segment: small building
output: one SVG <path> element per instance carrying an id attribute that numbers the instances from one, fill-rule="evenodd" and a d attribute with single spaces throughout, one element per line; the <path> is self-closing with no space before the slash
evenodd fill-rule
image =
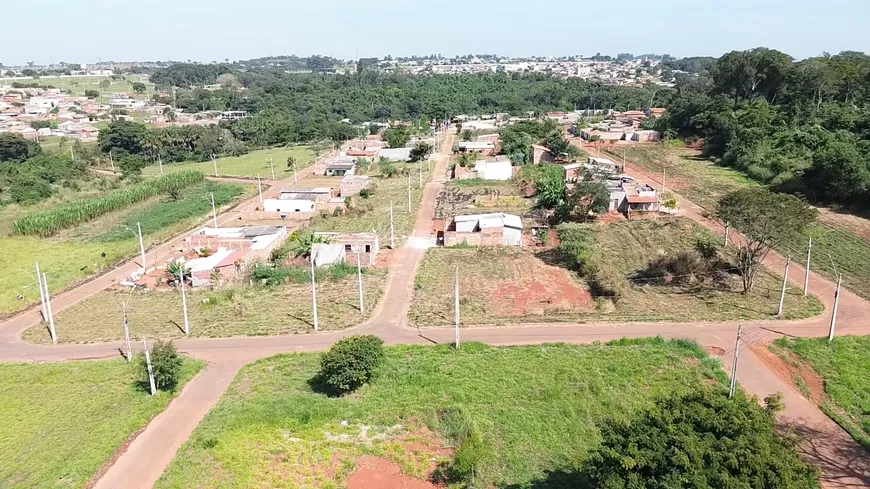
<path id="1" fill-rule="evenodd" d="M 199 287 L 215 285 L 212 281 L 216 272 L 221 280 L 230 280 L 239 274 L 241 269 L 240 263 L 244 256 L 243 251 L 222 249 L 206 257 L 192 259 L 186 262 L 185 266 L 189 268 L 191 272 L 191 279 L 193 287 Z"/>
<path id="2" fill-rule="evenodd" d="M 311 255 L 316 267 L 327 266 L 339 263 L 346 261 L 346 253 L 344 245 L 333 243 L 316 243 L 312 245 Z"/>
<path id="3" fill-rule="evenodd" d="M 280 191 L 278 199 L 305 199 L 320 203 L 327 203 L 330 199 L 338 196 L 333 187 L 290 187 Z"/>
<path id="4" fill-rule="evenodd" d="M 384 158 L 392 162 L 398 162 L 411 160 L 410 159 L 411 148 L 383 148 L 378 151 L 378 156 Z"/>
<path id="5" fill-rule="evenodd" d="M 328 204 L 330 200 L 336 197 L 334 188 L 330 187 L 295 187 L 283 189 L 279 194 L 278 199 L 265 199 L 262 204 L 262 210 L 266 212 L 288 214 L 312 213 L 315 211 L 317 204 Z"/>
<path id="6" fill-rule="evenodd" d="M 325 171 L 325 176 L 337 176 L 354 175 L 356 168 L 356 160 L 352 160 L 350 161 L 338 161 L 327 163 Z"/>
<path id="7" fill-rule="evenodd" d="M 588 157 L 586 164 L 600 172 L 614 174 L 622 173 L 622 166 L 607 158 L 595 157 Z"/>
<path id="8" fill-rule="evenodd" d="M 452 222 L 439 241 L 448 246 L 459 244 L 465 244 L 481 246 L 522 246 L 522 222 L 520 216 L 502 213 L 484 214 L 455 216 Z"/>
<path id="9" fill-rule="evenodd" d="M 369 188 L 371 181 L 370 177 L 362 175 L 346 175 L 341 181 L 339 186 L 340 190 L 340 197 L 346 197 L 359 194 L 364 189 Z"/>
<path id="10" fill-rule="evenodd" d="M 469 141 L 465 141 L 458 143 L 457 148 L 460 153 L 475 153 L 487 155 L 491 154 L 494 151 L 495 147 L 492 142 L 480 141 L 473 142 Z"/>
<path id="11" fill-rule="evenodd" d="M 656 142 L 661 140 L 661 133 L 657 131 L 653 130 L 639 130 L 631 134 L 630 141 L 641 142 Z"/>
<path id="12" fill-rule="evenodd" d="M 372 266 L 376 264 L 377 258 L 379 251 L 379 237 L 378 233 L 350 233 L 328 232 L 316 232 L 315 236 L 327 239 L 329 243 L 343 246 L 345 258 L 349 264 L 357 264 L 358 257 L 362 266 Z"/>
<path id="13" fill-rule="evenodd" d="M 244 119 L 248 116 L 246 111 L 224 111 L 220 113 L 220 119 L 223 120 L 235 121 Z"/>
<path id="14" fill-rule="evenodd" d="M 474 168 L 477 178 L 485 180 L 494 180 L 503 181 L 510 180 L 513 175 L 513 167 L 509 159 L 503 155 L 494 159 L 477 162 Z"/>
<path id="15" fill-rule="evenodd" d="M 663 116 L 667 109 L 663 108 L 650 108 L 645 111 L 645 115 L 649 118 L 659 118 Z"/>
<path id="16" fill-rule="evenodd" d="M 287 229 L 283 226 L 258 226 L 254 227 L 228 228 L 220 228 L 204 227 L 190 235 L 186 240 L 190 250 L 210 249 L 213 253 L 222 250 L 233 250 L 243 252 L 242 257 L 266 258 L 271 251 L 285 241 L 287 237 Z"/>
<path id="17" fill-rule="evenodd" d="M 548 163 L 555 162 L 555 158 L 550 149 L 544 146 L 539 145 L 535 144 L 536 145 L 532 145 L 532 163 L 535 164 Z"/>

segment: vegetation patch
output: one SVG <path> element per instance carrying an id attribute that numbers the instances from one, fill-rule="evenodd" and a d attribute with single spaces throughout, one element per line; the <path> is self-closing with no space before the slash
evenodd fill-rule
<path id="1" fill-rule="evenodd" d="M 386 358 L 375 379 L 352 394 L 336 398 L 317 391 L 310 381 L 317 376 L 321 355 L 309 354 L 279 355 L 244 367 L 220 403 L 206 417 L 156 485 L 157 489 L 207 486 L 246 487 L 257 484 L 273 487 L 300 485 L 341 488 L 362 456 L 373 455 L 398 463 L 404 473 L 423 479 L 430 466 L 429 459 L 440 458 L 446 476 L 450 470 L 473 474 L 476 487 L 527 486 L 546 477 L 548 472 L 579 468 L 601 442 L 600 424 L 615 419 L 631 419 L 636 413 L 652 406 L 656 398 L 711 388 L 723 396 L 726 379 L 715 361 L 708 359 L 701 348 L 690 342 L 657 340 L 627 341 L 615 346 L 549 345 L 501 348 L 466 342 L 459 351 L 451 347 L 398 346 L 386 348 Z M 441 444 L 455 447 L 455 457 L 440 456 L 429 444 L 412 449 L 398 439 L 418 431 L 423 424 L 442 436 Z"/>
<path id="2" fill-rule="evenodd" d="M 0 487 L 86 487 L 89 481 L 134 434 L 145 426 L 157 413 L 161 412 L 186 383 L 204 366 L 201 362 L 185 359 L 174 390 L 162 391 L 152 397 L 140 388 L 138 367 L 120 360 L 76 362 L 49 364 L 0 364 L 0 449 Z"/>
<path id="3" fill-rule="evenodd" d="M 273 148 L 254 151 L 243 155 L 219 158 L 214 162 L 210 161 L 163 164 L 163 173 L 173 173 L 186 170 L 196 170 L 208 175 L 213 175 L 216 164 L 219 176 L 255 178 L 271 179 L 273 167 L 275 179 L 286 179 L 293 176 L 294 162 L 297 173 L 310 166 L 314 161 L 314 152 L 307 146 Z M 152 165 L 143 169 L 143 174 L 150 175 L 160 175 L 160 169 L 158 165 Z"/>

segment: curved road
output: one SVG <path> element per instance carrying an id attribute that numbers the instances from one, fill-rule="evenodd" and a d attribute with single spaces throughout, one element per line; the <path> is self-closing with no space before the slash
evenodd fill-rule
<path id="1" fill-rule="evenodd" d="M 452 328 L 413 329 L 408 326 L 407 316 L 413 292 L 413 281 L 429 239 L 435 199 L 444 182 L 453 135 L 445 138 L 432 180 L 427 183 L 414 234 L 397 252 L 395 261 L 389 272 L 384 296 L 368 321 L 358 327 L 340 332 L 276 337 L 243 337 L 216 339 L 188 339 L 175 342 L 181 351 L 207 361 L 210 365 L 188 384 L 166 410 L 157 416 L 95 484 L 94 488 L 107 489 L 150 488 L 204 416 L 218 401 L 241 367 L 255 360 L 283 352 L 324 350 L 340 337 L 364 332 L 378 335 L 388 343 L 452 343 L 454 335 Z M 470 327 L 462 330 L 462 341 L 480 341 L 495 345 L 514 345 L 553 342 L 587 343 L 627 337 L 646 337 L 693 338 L 706 346 L 720 349 L 726 370 L 730 370 L 735 335 L 739 325 L 744 325 L 744 341 L 740 354 L 739 381 L 745 389 L 761 398 L 776 392 L 783 392 L 786 409 L 780 416 L 781 423 L 803 436 L 802 451 L 808 460 L 823 469 L 822 482 L 828 488 L 870 487 L 870 457 L 852 438 L 791 386 L 790 380 L 777 377 L 751 350 L 753 344 L 763 345 L 783 334 L 802 336 L 823 336 L 827 334 L 835 286 L 819 275 L 811 274 L 809 289 L 822 300 L 828 312 L 819 317 L 798 321 L 772 321 L 701 323 L 524 324 L 515 326 Z M 38 307 L 0 324 L 0 361 L 56 361 L 113 357 L 119 354 L 121 342 L 102 344 L 47 346 L 26 344 L 19 337 L 23 330 L 39 322 Z M 841 293 L 838 334 L 870 334 L 870 324 L 861 319 L 870 313 L 870 303 L 847 291 Z M 116 270 L 60 295 L 52 301 L 57 312 L 108 287 L 116 280 L 128 274 L 136 264 L 129 262 Z M 700 207 L 682 198 L 681 213 L 721 233 L 721 226 L 704 218 Z M 777 272 L 784 268 L 784 259 L 772 252 L 764 263 Z M 789 281 L 803 287 L 804 268 L 792 265 Z M 177 239 L 149 251 L 150 256 L 159 256 L 177 246 Z M 650 181 L 646 174 L 629 171 L 640 182 Z M 222 223 L 234 220 L 236 214 L 221 216 Z"/>

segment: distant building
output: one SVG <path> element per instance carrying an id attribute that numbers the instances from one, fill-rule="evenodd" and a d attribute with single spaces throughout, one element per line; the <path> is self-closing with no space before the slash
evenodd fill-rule
<path id="1" fill-rule="evenodd" d="M 474 169 L 477 177 L 484 180 L 492 180 L 503 181 L 510 180 L 513 175 L 513 167 L 509 159 L 503 155 L 495 159 L 477 162 Z"/>
<path id="2" fill-rule="evenodd" d="M 356 159 L 351 161 L 341 161 L 331 162 L 326 165 L 325 174 L 327 176 L 337 176 L 354 175 L 356 168 Z"/>
<path id="3" fill-rule="evenodd" d="M 370 177 L 361 175 L 347 175 L 341 180 L 339 188 L 340 188 L 340 197 L 346 197 L 359 194 L 364 189 L 369 188 L 371 180 Z"/>
<path id="4" fill-rule="evenodd" d="M 538 145 L 532 145 L 532 163 L 535 164 L 548 163 L 555 162 L 555 158 L 550 149 L 544 146 Z"/>
<path id="5" fill-rule="evenodd" d="M 386 158 L 388 160 L 393 162 L 397 162 L 408 161 L 410 158 L 410 153 L 412 148 L 383 148 L 378 151 L 378 157 Z"/>
<path id="6" fill-rule="evenodd" d="M 464 244 L 480 246 L 522 246 L 522 234 L 523 226 L 520 216 L 502 213 L 455 216 L 439 241 L 448 246 L 459 244 Z"/>
<path id="7" fill-rule="evenodd" d="M 220 113 L 220 120 L 226 120 L 233 121 L 245 119 L 247 116 L 247 111 L 224 111 Z"/>
<path id="8" fill-rule="evenodd" d="M 339 245 L 344 247 L 344 258 L 348 263 L 356 265 L 358 256 L 362 266 L 370 266 L 375 265 L 380 248 L 379 235 L 376 233 L 349 233 L 327 232 L 317 232 L 314 236 L 325 238 L 332 244 Z"/>
<path id="9" fill-rule="evenodd" d="M 458 151 L 461 153 L 475 153 L 487 155 L 491 154 L 495 148 L 493 142 L 479 141 L 474 142 L 470 141 L 464 141 L 457 144 Z"/>

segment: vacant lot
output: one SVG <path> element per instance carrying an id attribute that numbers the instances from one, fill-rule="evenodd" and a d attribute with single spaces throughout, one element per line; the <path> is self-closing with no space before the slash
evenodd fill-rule
<path id="1" fill-rule="evenodd" d="M 353 196 L 349 210 L 344 215 L 333 217 L 317 217 L 311 221 L 310 228 L 315 231 L 325 232 L 329 231 L 346 232 L 379 232 L 381 236 L 381 246 L 388 246 L 390 237 L 390 206 L 392 201 L 395 232 L 398 246 L 402 237 L 413 233 L 417 211 L 422 200 L 423 190 L 419 185 L 420 163 L 397 164 L 398 172 L 390 178 L 384 177 L 380 172 L 378 165 L 374 164 L 364 173 L 372 177 L 373 183 L 369 197 Z M 431 171 L 426 169 L 427 162 L 423 162 L 422 175 L 424 186 L 428 179 Z M 411 192 L 411 213 L 408 212 L 408 199 L 409 175 Z"/>
<path id="2" fill-rule="evenodd" d="M 293 178 L 293 167 L 288 167 L 287 158 L 292 156 L 296 161 L 297 172 L 311 165 L 314 159 L 314 152 L 304 145 L 290 148 L 277 148 L 254 151 L 241 156 L 220 158 L 216 160 L 219 176 L 230 177 L 234 176 L 255 178 L 259 175 L 262 179 L 271 179 L 273 165 L 276 180 Z M 192 169 L 199 170 L 208 175 L 214 175 L 214 164 L 211 160 L 204 162 L 195 162 L 164 164 L 162 169 L 166 173 L 178 171 L 184 169 Z M 159 165 L 153 165 L 145 168 L 142 172 L 147 175 L 160 175 Z"/>
<path id="3" fill-rule="evenodd" d="M 159 196 L 118 211 L 103 215 L 93 221 L 62 231 L 56 236 L 45 239 L 33 237 L 0 237 L 0 270 L 5 271 L 0 276 L 0 314 L 14 312 L 38 301 L 39 294 L 35 278 L 34 262 L 39 261 L 41 269 L 48 275 L 50 289 L 54 293 L 88 277 L 104 272 L 116 264 L 139 253 L 139 247 L 135 232 L 137 222 L 141 222 L 144 241 L 147 247 L 166 240 L 204 220 L 211 212 L 211 203 L 207 199 L 213 191 L 218 207 L 226 207 L 238 199 L 247 191 L 243 185 L 206 182 L 183 190 L 179 200 L 173 200 L 166 196 Z M 29 208 L 15 206 L 3 211 L 2 216 L 10 218 L 50 208 L 46 203 Z M 87 191 L 81 197 L 99 195 L 96 191 Z M 50 202 L 54 205 L 69 200 L 57 199 Z M 20 300 L 16 299 L 19 293 L 24 297 Z"/>
<path id="4" fill-rule="evenodd" d="M 717 362 L 707 359 L 699 347 L 687 343 L 650 340 L 611 346 L 548 345 L 529 347 L 495 348 L 468 342 L 458 351 L 444 345 L 436 347 L 407 346 L 387 348 L 387 360 L 375 382 L 350 396 L 334 399 L 313 391 L 310 382 L 318 370 L 318 354 L 281 355 L 244 367 L 222 401 L 212 410 L 161 478 L 155 488 L 342 487 L 364 466 L 371 466 L 372 455 L 383 461 L 382 468 L 399 467 L 405 474 L 423 479 L 432 468 L 433 460 L 449 459 L 452 451 L 443 439 L 462 422 L 479 430 L 490 454 L 478 466 L 476 477 L 482 487 L 526 486 L 543 477 L 546 471 L 577 467 L 599 442 L 598 423 L 611 417 L 629 416 L 657 396 L 722 385 L 724 378 Z"/>
<path id="5" fill-rule="evenodd" d="M 509 248 L 438 248 L 428 250 L 415 280 L 415 294 L 410 316 L 413 325 L 424 326 L 454 323 L 454 271 L 459 265 L 461 299 L 460 310 L 464 324 L 487 324 L 504 322 L 565 320 L 576 315 L 582 316 L 594 312 L 595 306 L 585 284 L 578 282 L 573 273 L 560 267 L 549 265 L 531 253 Z"/>
<path id="6" fill-rule="evenodd" d="M 312 332 L 313 328 L 313 310 L 310 284 L 292 284 L 279 286 L 229 286 L 215 290 L 188 290 L 188 302 L 191 336 L 213 337 L 275 335 Z M 74 343 L 110 341 L 124 339 L 122 304 L 126 301 L 131 335 L 136 338 L 178 338 L 184 336 L 182 301 L 180 291 L 170 290 L 157 290 L 149 292 L 131 292 L 123 291 L 103 291 L 56 315 L 56 327 L 59 343 Z M 323 331 L 343 329 L 360 323 L 369 316 L 359 312 L 357 277 L 353 275 L 339 280 L 320 279 L 317 287 L 319 327 Z M 363 274 L 366 306 L 369 312 L 380 299 L 386 279 L 386 270 L 372 269 Z M 25 332 L 24 339 L 38 343 L 51 342 L 45 327 L 35 326 Z"/>
<path id="7" fill-rule="evenodd" d="M 870 300 L 870 267 L 865 266 L 870 260 L 870 221 L 863 218 L 822 209 L 819 222 L 808 229 L 804 237 L 782 246 L 780 252 L 790 254 L 800 261 L 805 262 L 808 238 L 813 237 L 812 267 L 816 271 L 835 281 L 836 274 L 831 264 L 831 258 L 836 264 L 837 270 L 844 275 L 844 285 L 857 294 Z M 713 210 L 718 200 L 729 191 L 743 187 L 761 185 L 735 170 L 718 166 L 699 156 L 697 151 L 685 148 L 662 145 L 627 148 L 627 157 L 630 162 L 660 181 L 663 167 L 667 170 L 666 186 L 706 209 Z M 610 155 L 621 158 L 621 149 Z"/>
<path id="8" fill-rule="evenodd" d="M 152 417 L 164 409 L 175 394 L 162 392 L 153 397 L 138 388 L 136 367 L 121 360 L 64 363 L 60 364 L 0 364 L 0 449 L 0 488 L 84 488 L 93 476 L 132 435 L 145 426 Z M 183 386 L 202 366 L 200 362 L 186 361 L 183 370 Z"/>
<path id="9" fill-rule="evenodd" d="M 833 342 L 828 342 L 827 338 L 783 338 L 775 342 L 770 348 L 794 367 L 793 374 L 794 380 L 807 397 L 811 397 L 830 416 L 864 446 L 870 449 L 870 376 L 870 336 L 843 336 L 835 338 Z"/>

